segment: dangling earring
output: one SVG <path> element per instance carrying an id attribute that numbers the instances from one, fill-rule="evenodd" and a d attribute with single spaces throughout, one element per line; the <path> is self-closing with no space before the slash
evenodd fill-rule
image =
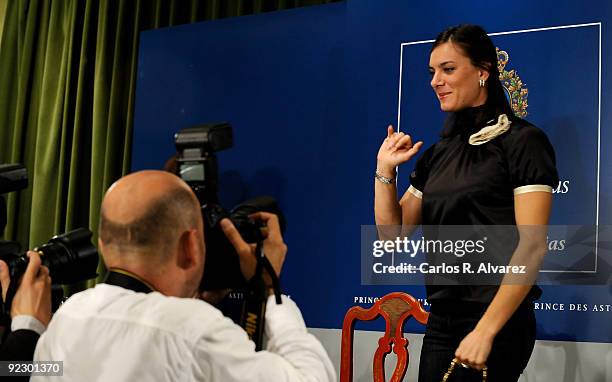
<path id="1" fill-rule="evenodd" d="M 482 88 L 486 87 L 485 86 L 485 80 L 483 79 L 479 79 L 479 86 Z"/>

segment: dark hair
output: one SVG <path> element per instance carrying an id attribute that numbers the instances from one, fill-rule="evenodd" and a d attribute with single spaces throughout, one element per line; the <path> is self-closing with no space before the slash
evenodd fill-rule
<path id="1" fill-rule="evenodd" d="M 451 42 L 459 47 L 470 60 L 473 65 L 489 72 L 489 77 L 487 81 L 487 87 L 488 95 L 485 104 L 492 108 L 498 113 L 504 113 L 510 115 L 514 115 L 507 99 L 499 77 L 499 72 L 497 64 L 497 55 L 495 46 L 483 28 L 477 25 L 467 24 L 463 24 L 448 28 L 440 33 L 433 44 L 431 51 L 440 45 L 447 42 Z"/>

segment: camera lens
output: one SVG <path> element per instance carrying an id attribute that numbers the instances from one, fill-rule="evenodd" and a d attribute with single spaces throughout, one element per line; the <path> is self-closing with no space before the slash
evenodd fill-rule
<path id="1" fill-rule="evenodd" d="M 43 253 L 41 259 L 43 264 L 49 268 L 51 278 L 54 284 L 71 284 L 93 278 L 97 276 L 98 257 L 97 249 L 91 244 L 91 239 L 92 233 L 88 230 L 81 228 L 62 235 L 55 236 L 47 243 L 37 249 Z"/>

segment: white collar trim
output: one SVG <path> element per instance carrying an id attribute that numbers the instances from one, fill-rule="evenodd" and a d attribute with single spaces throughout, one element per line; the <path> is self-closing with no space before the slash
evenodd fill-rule
<path id="1" fill-rule="evenodd" d="M 489 125 L 484 127 L 480 130 L 470 136 L 468 141 L 470 145 L 481 145 L 491 140 L 507 131 L 510 127 L 511 123 L 508 118 L 506 114 L 500 114 L 497 123 L 493 125 Z"/>

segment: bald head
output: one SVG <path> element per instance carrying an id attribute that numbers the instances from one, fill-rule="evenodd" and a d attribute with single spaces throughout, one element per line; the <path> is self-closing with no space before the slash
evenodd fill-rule
<path id="1" fill-rule="evenodd" d="M 167 172 L 159 171 L 142 171 L 125 176 L 113 184 L 106 193 L 101 208 L 99 230 L 99 237 L 107 252 L 116 253 L 145 252 L 152 256 L 164 257 L 176 245 L 180 232 L 199 227 L 200 221 L 200 212 L 198 200 L 189 187 L 178 177 Z"/>

